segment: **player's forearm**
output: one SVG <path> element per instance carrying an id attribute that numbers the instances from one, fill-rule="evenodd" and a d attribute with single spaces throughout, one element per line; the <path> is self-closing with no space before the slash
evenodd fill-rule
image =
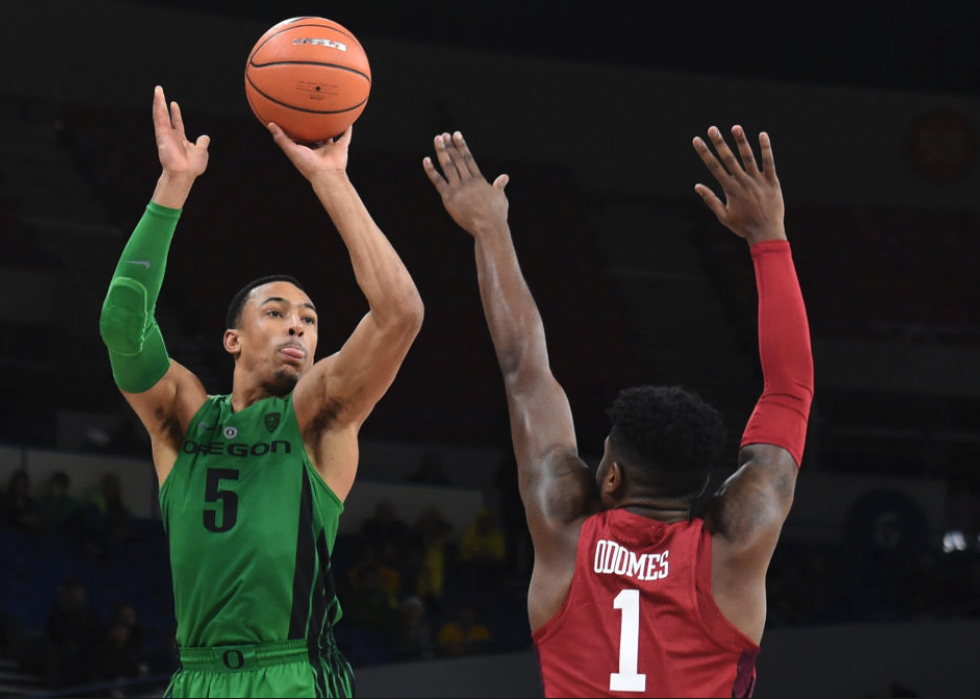
<path id="1" fill-rule="evenodd" d="M 367 300 L 373 315 L 380 323 L 419 323 L 423 312 L 422 301 L 412 277 L 394 248 L 373 220 L 345 173 L 339 172 L 313 180 L 314 190 L 337 229 L 348 251 L 357 283 Z"/>
<path id="2" fill-rule="evenodd" d="M 164 206 L 155 201 L 151 201 L 126 245 L 109 286 L 100 317 L 100 333 L 109 353 L 115 379 L 119 387 L 128 392 L 142 392 L 153 386 L 170 367 L 162 337 L 154 317 L 156 303 L 162 284 L 170 244 L 181 210 Z"/>
<path id="3" fill-rule="evenodd" d="M 548 370 L 548 360 L 543 322 L 533 297 L 521 271 L 508 226 L 503 223 L 474 234 L 476 261 L 480 294 L 493 345 L 502 372 L 508 381 L 523 370 Z"/>
<path id="4" fill-rule="evenodd" d="M 161 173 L 150 201 L 161 206 L 174 209 L 182 209 L 196 178 L 192 176 L 179 174 L 174 175 L 166 172 Z"/>
<path id="5" fill-rule="evenodd" d="M 773 240 L 759 243 L 751 247 L 756 276 L 759 300 L 758 320 L 760 357 L 764 376 L 764 390 L 743 434 L 742 445 L 757 443 L 775 444 L 788 450 L 797 462 L 801 463 L 814 387 L 813 364 L 809 328 L 804 304 L 788 241 Z"/>

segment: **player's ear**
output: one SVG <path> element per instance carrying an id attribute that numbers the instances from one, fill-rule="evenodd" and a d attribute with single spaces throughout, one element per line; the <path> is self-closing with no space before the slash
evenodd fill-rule
<path id="1" fill-rule="evenodd" d="M 601 484 L 601 489 L 603 493 L 613 498 L 618 497 L 621 493 L 625 481 L 624 474 L 621 464 L 616 460 L 612 460 L 605 474 Z"/>
<path id="2" fill-rule="evenodd" d="M 223 339 L 223 345 L 226 352 L 237 356 L 241 350 L 241 339 L 239 331 L 236 329 L 226 329 Z"/>

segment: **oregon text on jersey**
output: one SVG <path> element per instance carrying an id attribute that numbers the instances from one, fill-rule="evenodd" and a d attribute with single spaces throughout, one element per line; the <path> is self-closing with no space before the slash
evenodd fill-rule
<path id="1" fill-rule="evenodd" d="M 601 539 L 597 542 L 593 570 L 597 573 L 631 577 L 642 581 L 666 578 L 669 572 L 668 563 L 668 557 L 669 551 L 665 550 L 661 553 L 644 553 L 639 555 L 612 541 Z"/>
<path id="2" fill-rule="evenodd" d="M 276 440 L 269 443 L 260 442 L 255 444 L 231 443 L 227 445 L 221 442 L 216 442 L 201 444 L 189 439 L 182 446 L 182 451 L 187 454 L 214 455 L 228 454 L 232 456 L 243 457 L 250 455 L 259 456 L 270 453 L 276 454 L 282 448 L 283 453 L 291 454 L 291 446 L 288 441 Z"/>

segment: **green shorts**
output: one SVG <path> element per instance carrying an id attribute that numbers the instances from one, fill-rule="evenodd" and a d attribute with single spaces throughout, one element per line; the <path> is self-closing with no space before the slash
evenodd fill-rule
<path id="1" fill-rule="evenodd" d="M 311 652 L 305 640 L 255 645 L 179 649 L 180 667 L 172 677 L 163 697 L 353 697 L 354 676 L 350 665 L 335 646 Z"/>

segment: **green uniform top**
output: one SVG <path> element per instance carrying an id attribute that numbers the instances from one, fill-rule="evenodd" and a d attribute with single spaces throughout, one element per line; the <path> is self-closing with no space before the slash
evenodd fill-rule
<path id="1" fill-rule="evenodd" d="M 273 643 L 304 639 L 314 648 L 321 647 L 342 613 L 335 593 L 330 562 L 343 504 L 317 473 L 305 451 L 290 397 L 266 398 L 237 413 L 233 411 L 230 396 L 210 396 L 190 424 L 176 463 L 160 490 L 161 517 L 169 540 L 179 647 L 197 647 Z"/>

